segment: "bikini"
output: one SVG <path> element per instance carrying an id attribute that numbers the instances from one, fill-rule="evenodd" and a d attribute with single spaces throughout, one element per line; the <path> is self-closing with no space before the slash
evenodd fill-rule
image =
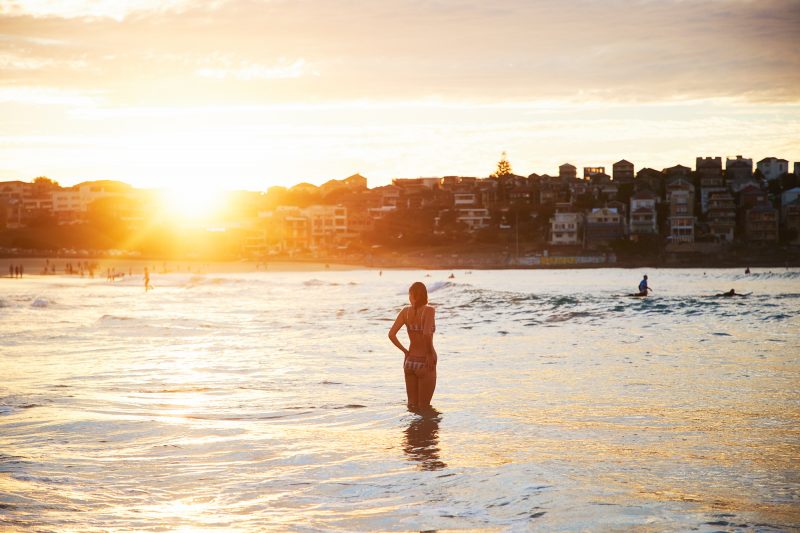
<path id="1" fill-rule="evenodd" d="M 409 356 L 407 356 L 404 362 L 404 369 L 414 371 L 425 368 L 426 364 L 425 360 L 420 361 L 418 360 L 414 360 Z M 406 325 L 408 333 L 423 333 L 424 329 L 422 324 L 411 324 L 408 313 L 410 308 L 406 308 Z M 433 325 L 431 329 L 431 333 L 435 333 L 435 325 Z M 423 311 L 422 320 L 420 321 L 424 323 L 425 311 Z"/>

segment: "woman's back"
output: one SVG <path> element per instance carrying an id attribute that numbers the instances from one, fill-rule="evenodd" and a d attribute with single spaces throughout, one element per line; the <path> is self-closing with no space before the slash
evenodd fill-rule
<path id="1" fill-rule="evenodd" d="M 411 306 L 405 308 L 405 323 L 410 340 L 409 353 L 409 357 L 419 357 L 423 358 L 429 355 L 430 350 L 429 345 L 425 339 L 425 334 L 427 333 L 432 335 L 435 331 L 435 326 L 433 322 L 433 309 L 426 305 L 416 309 Z"/>

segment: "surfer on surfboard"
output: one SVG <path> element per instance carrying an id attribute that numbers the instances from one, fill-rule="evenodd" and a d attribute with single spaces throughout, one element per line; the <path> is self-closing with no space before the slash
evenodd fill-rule
<path id="1" fill-rule="evenodd" d="M 648 276 L 644 275 L 638 286 L 639 292 L 633 296 L 648 296 L 648 291 L 652 292 L 652 290 L 648 284 Z"/>

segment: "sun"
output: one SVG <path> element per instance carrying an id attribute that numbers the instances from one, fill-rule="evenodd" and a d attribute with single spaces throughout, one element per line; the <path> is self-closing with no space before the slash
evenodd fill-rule
<path id="1" fill-rule="evenodd" d="M 221 191 L 210 188 L 195 187 L 172 188 L 164 190 L 162 194 L 164 208 L 168 216 L 177 220 L 192 221 L 207 219 L 221 206 Z"/>

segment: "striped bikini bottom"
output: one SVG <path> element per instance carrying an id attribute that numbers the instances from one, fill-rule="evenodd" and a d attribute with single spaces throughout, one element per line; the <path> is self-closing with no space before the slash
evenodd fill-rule
<path id="1" fill-rule="evenodd" d="M 417 361 L 406 359 L 403 366 L 404 369 L 414 371 L 424 369 L 426 366 L 426 361 Z"/>

